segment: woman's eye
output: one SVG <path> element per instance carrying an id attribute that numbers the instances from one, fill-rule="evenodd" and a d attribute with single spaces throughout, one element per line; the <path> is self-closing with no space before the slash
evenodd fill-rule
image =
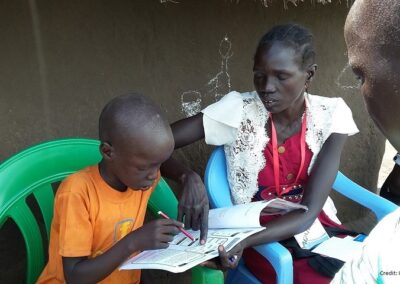
<path id="1" fill-rule="evenodd" d="M 278 74 L 277 78 L 281 81 L 288 79 L 290 77 L 286 74 Z"/>

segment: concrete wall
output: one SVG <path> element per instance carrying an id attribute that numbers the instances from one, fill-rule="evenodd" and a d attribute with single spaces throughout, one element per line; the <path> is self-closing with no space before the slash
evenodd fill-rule
<path id="1" fill-rule="evenodd" d="M 2 145 L 0 161 L 26 147 L 44 140 L 73 136 L 97 138 L 97 119 L 102 106 L 112 97 L 133 90 L 141 92 L 155 99 L 166 111 L 169 119 L 173 121 L 185 117 L 181 99 L 192 104 L 197 99 L 201 100 L 199 108 L 211 103 L 220 95 L 230 90 L 247 91 L 252 89 L 252 57 L 257 41 L 269 27 L 275 24 L 291 21 L 302 23 L 313 31 L 316 37 L 318 72 L 311 89 L 312 93 L 328 96 L 341 96 L 350 106 L 361 133 L 349 139 L 342 157 L 341 169 L 356 181 L 371 188 L 375 188 L 384 141 L 367 116 L 361 97 L 355 88 L 341 88 L 335 82 L 339 77 L 340 85 L 354 85 L 352 73 L 345 69 L 347 60 L 343 34 L 343 27 L 348 8 L 345 3 L 326 5 L 303 3 L 284 11 L 282 1 L 276 1 L 265 8 L 260 1 L 206 1 L 182 0 L 177 3 L 143 0 L 94 1 L 0 0 L 0 113 Z M 211 148 L 199 143 L 175 154 L 201 172 Z M 340 199 L 341 214 L 348 221 L 358 218 L 361 213 Z M 17 273 L 0 264 L 4 271 L 13 276 Z M 1 252 L 1 263 L 9 263 Z"/>

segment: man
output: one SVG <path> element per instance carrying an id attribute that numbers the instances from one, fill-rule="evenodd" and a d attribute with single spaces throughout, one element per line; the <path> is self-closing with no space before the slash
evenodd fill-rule
<path id="1" fill-rule="evenodd" d="M 361 79 L 361 91 L 369 114 L 378 127 L 396 149 L 400 152 L 400 116 L 398 112 L 400 108 L 400 0 L 356 0 L 347 16 L 344 33 L 348 50 L 349 62 L 354 72 Z M 381 220 L 366 239 L 362 252 L 346 263 L 336 275 L 332 283 L 400 283 L 400 262 L 398 258 L 400 251 L 400 208 Z"/>
<path id="2" fill-rule="evenodd" d="M 380 196 L 381 196 L 389 200 L 398 205 L 400 205 L 400 154 L 398 153 L 397 153 L 393 160 L 395 162 L 394 166 L 392 170 L 386 179 L 380 190 Z"/>

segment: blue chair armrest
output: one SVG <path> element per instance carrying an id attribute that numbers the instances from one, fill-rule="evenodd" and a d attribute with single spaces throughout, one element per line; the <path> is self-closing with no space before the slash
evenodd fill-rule
<path id="1" fill-rule="evenodd" d="M 213 151 L 208 161 L 204 179 L 208 194 L 212 209 L 213 208 L 229 207 L 233 205 L 230 192 L 230 188 L 228 183 L 224 149 L 220 146 Z M 274 242 L 267 244 L 261 245 L 254 247 L 257 251 L 267 259 L 272 265 L 277 274 L 277 283 L 282 284 L 293 283 L 293 261 L 290 252 L 278 242 Z"/>
<path id="2" fill-rule="evenodd" d="M 282 284 L 293 283 L 293 262 L 292 257 L 290 253 L 284 246 L 277 242 L 261 245 L 254 247 L 254 249 L 268 260 L 274 268 L 277 275 L 277 283 Z"/>
<path id="3" fill-rule="evenodd" d="M 383 198 L 376 194 L 369 191 L 363 187 L 354 182 L 339 171 L 333 185 L 333 189 L 352 200 L 373 211 L 376 216 L 378 220 L 380 220 L 389 213 L 390 213 L 399 207 L 397 205 Z"/>

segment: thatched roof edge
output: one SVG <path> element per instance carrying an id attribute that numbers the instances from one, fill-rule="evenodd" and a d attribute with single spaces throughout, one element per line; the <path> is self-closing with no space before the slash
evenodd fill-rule
<path id="1" fill-rule="evenodd" d="M 287 9 L 288 9 L 288 4 L 290 3 L 294 5 L 296 7 L 299 2 L 303 2 L 306 0 L 282 0 L 284 4 L 284 8 Z M 332 3 L 332 0 L 311 0 L 309 1 L 313 4 L 318 3 L 323 4 L 323 5 Z M 275 0 L 256 0 L 254 1 L 259 1 L 266 7 L 268 7 L 268 4 L 273 2 Z M 160 0 L 160 3 L 166 3 L 168 2 L 178 4 L 180 0 Z M 342 0 L 345 1 L 346 1 L 347 6 L 350 7 L 351 5 L 355 0 Z M 336 2 L 340 4 L 342 1 L 340 0 L 333 0 Z M 231 0 L 231 2 L 238 2 L 241 0 Z"/>
<path id="2" fill-rule="evenodd" d="M 290 3 L 294 5 L 295 7 L 299 2 L 303 2 L 306 0 L 282 0 L 284 4 L 285 9 L 288 9 L 288 4 Z M 311 3 L 314 4 L 318 3 L 321 4 L 325 5 L 326 4 L 331 4 L 332 2 L 332 0 L 310 0 Z M 274 0 L 260 0 L 265 7 L 268 7 L 268 3 L 270 3 Z M 346 2 L 347 6 L 351 6 L 351 4 L 355 1 L 353 0 L 346 0 Z M 336 2 L 340 4 L 343 1 L 339 0 L 333 1 Z"/>

